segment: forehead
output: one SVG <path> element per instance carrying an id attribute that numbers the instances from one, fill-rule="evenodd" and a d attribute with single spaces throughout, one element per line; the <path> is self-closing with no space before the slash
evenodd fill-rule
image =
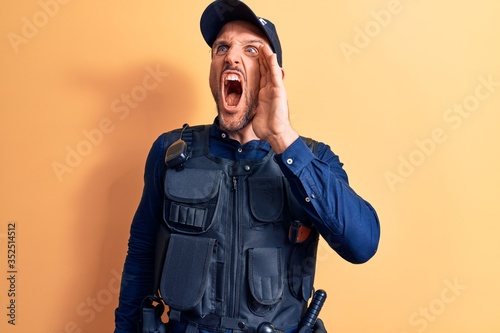
<path id="1" fill-rule="evenodd" d="M 261 30 L 254 25 L 248 22 L 244 21 L 233 21 L 224 25 L 220 31 L 215 41 L 215 43 L 220 40 L 227 40 L 236 39 L 260 41 L 265 44 L 269 45 L 268 39 Z"/>

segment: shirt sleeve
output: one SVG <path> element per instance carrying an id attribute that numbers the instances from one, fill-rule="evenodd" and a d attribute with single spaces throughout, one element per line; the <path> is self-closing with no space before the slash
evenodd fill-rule
<path id="1" fill-rule="evenodd" d="M 275 159 L 290 184 L 291 190 L 322 236 L 337 253 L 346 260 L 353 263 L 362 263 L 368 261 L 377 251 L 380 235 L 380 227 L 377 215 L 373 207 L 356 193 L 349 185 L 347 175 L 337 155 L 332 152 L 329 146 L 323 143 L 318 143 L 318 156 L 314 155 L 304 141 L 300 138 L 295 141 L 281 154 L 276 155 Z"/>
<path id="2" fill-rule="evenodd" d="M 146 161 L 144 177 L 144 187 L 141 199 L 131 225 L 128 250 L 123 269 L 118 307 L 115 311 L 115 333 L 137 333 L 137 324 L 139 319 L 141 303 L 144 297 L 153 293 L 152 287 L 154 283 L 154 266 L 156 235 L 159 226 L 162 220 L 163 192 L 163 178 L 165 167 L 163 160 L 164 156 L 164 135 L 161 135 L 153 144 Z"/>

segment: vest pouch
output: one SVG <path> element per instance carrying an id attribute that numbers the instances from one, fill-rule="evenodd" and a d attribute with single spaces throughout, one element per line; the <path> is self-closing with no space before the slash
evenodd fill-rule
<path id="1" fill-rule="evenodd" d="M 216 239 L 189 236 L 177 234 L 173 234 L 170 238 L 165 259 L 160 286 L 161 295 L 167 305 L 176 310 L 183 311 L 189 310 L 201 317 L 203 317 L 215 310 L 215 287 L 216 243 Z"/>
<path id="2" fill-rule="evenodd" d="M 281 248 L 254 248 L 248 250 L 248 279 L 250 294 L 248 301 L 249 308 L 256 316 L 263 316 L 272 311 L 283 297 L 283 273 L 284 269 Z"/>
<path id="3" fill-rule="evenodd" d="M 288 279 L 291 292 L 293 296 L 306 302 L 312 296 L 314 282 L 316 263 L 316 255 L 318 240 L 319 240 L 317 231 L 312 228 L 312 234 L 304 244 L 296 244 L 291 256 L 292 259 L 288 268 Z"/>
<path id="4" fill-rule="evenodd" d="M 182 171 L 168 170 L 165 177 L 165 195 L 168 200 L 165 200 L 164 211 L 164 220 L 170 228 L 176 231 L 187 234 L 200 234 L 205 232 L 211 228 L 215 222 L 216 212 L 225 208 L 220 206 L 223 201 L 220 197 L 220 190 L 223 173 L 221 170 L 204 170 L 184 168 Z"/>
<path id="5" fill-rule="evenodd" d="M 263 223 L 275 223 L 284 221 L 282 215 L 284 203 L 284 186 L 282 177 L 251 177 L 248 179 L 249 189 L 249 204 L 252 215 L 259 223 L 252 223 L 252 227 L 254 228 L 264 227 Z"/>

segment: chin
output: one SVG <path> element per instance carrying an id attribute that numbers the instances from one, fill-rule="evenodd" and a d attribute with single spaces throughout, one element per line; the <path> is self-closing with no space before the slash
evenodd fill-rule
<path id="1" fill-rule="evenodd" d="M 237 113 L 233 114 L 223 113 L 219 111 L 219 123 L 222 128 L 227 131 L 231 132 L 235 132 L 240 130 L 246 126 L 248 124 L 249 120 L 246 114 Z"/>

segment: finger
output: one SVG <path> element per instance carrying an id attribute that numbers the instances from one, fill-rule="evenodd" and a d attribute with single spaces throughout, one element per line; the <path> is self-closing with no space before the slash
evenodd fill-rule
<path id="1" fill-rule="evenodd" d="M 261 47 L 260 45 L 259 60 L 259 66 L 261 81 L 261 87 L 267 86 L 266 85 L 268 80 L 267 79 L 269 71 L 269 67 L 267 58 L 265 53 L 267 49 L 266 46 L 262 45 Z"/>
<path id="2" fill-rule="evenodd" d="M 277 56 L 272 50 L 269 46 L 266 45 L 261 47 L 261 60 L 264 64 L 266 69 L 266 73 L 270 78 L 275 85 L 281 85 L 282 77 L 282 71 L 277 61 Z M 262 70 L 261 73 L 262 75 Z"/>

